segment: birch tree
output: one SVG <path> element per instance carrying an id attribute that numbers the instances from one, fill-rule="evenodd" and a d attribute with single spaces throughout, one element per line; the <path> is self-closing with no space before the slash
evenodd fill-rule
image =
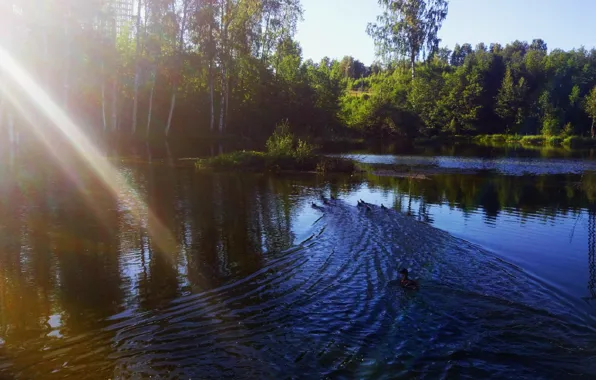
<path id="1" fill-rule="evenodd" d="M 176 16 L 182 20 L 180 20 L 178 34 L 178 42 L 174 49 L 174 54 L 175 70 L 178 72 L 174 72 L 172 84 L 172 91 L 167 124 L 165 130 L 166 137 L 168 136 L 171 128 L 171 124 L 176 101 L 177 89 L 179 84 L 180 72 L 182 69 L 182 63 L 184 51 L 184 40 L 189 7 L 192 0 L 182 0 L 182 5 L 181 14 Z M 176 6 L 174 3 L 174 10 Z"/>
<path id="2" fill-rule="evenodd" d="M 378 0 L 379 5 L 384 9 L 383 14 L 377 17 L 377 23 L 370 23 L 367 28 L 367 32 L 375 41 L 378 55 L 391 59 L 399 57 L 406 57 L 410 63 L 413 78 L 415 74 L 415 63 L 422 52 L 426 56 L 432 56 L 438 49 L 439 39 L 437 35 L 448 13 L 448 0 Z"/>
<path id="3" fill-rule="evenodd" d="M 138 0 L 137 3 L 136 28 L 136 40 L 135 63 L 134 83 L 133 98 L 133 104 L 132 127 L 132 133 L 135 134 L 137 125 L 138 101 L 138 92 L 140 77 L 140 71 L 141 39 L 141 19 L 142 1 Z"/>

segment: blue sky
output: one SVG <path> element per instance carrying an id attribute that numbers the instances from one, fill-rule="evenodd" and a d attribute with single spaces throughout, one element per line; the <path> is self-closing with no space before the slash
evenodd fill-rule
<path id="1" fill-rule="evenodd" d="M 471 43 L 473 46 L 480 42 L 498 42 L 504 45 L 516 39 L 531 41 L 534 37 L 545 40 L 550 50 L 560 48 L 567 50 L 584 45 L 588 49 L 596 46 L 596 0 L 450 0 L 449 13 L 440 32 L 441 44 L 452 48 L 457 43 Z M 369 65 L 374 59 L 374 47 L 372 39 L 366 35 L 366 23 L 374 21 L 381 10 L 376 0 L 302 0 L 304 11 L 304 21 L 298 25 L 297 38 L 303 49 L 304 58 L 319 61 L 322 57 L 341 58 L 345 55 L 351 55 Z"/>

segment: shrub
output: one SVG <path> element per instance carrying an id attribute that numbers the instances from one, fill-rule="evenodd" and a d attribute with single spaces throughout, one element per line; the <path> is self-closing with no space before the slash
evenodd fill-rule
<path id="1" fill-rule="evenodd" d="M 293 153 L 297 160 L 302 161 L 313 155 L 314 147 L 313 145 L 303 140 L 299 139 L 296 147 Z"/>
<path id="2" fill-rule="evenodd" d="M 355 166 L 354 161 L 339 157 L 322 157 L 316 166 L 316 171 L 322 173 L 330 172 L 341 173 L 351 173 L 355 171 Z"/>
<path id="3" fill-rule="evenodd" d="M 568 122 L 563 129 L 561 133 L 561 136 L 564 137 L 568 137 L 573 135 L 574 129 L 571 123 Z"/>
<path id="4" fill-rule="evenodd" d="M 271 172 L 288 171 L 346 172 L 351 173 L 356 169 L 353 161 L 342 158 L 334 158 L 314 155 L 315 146 L 301 139 L 296 140 L 290 131 L 288 122 L 284 121 L 277 126 L 273 134 L 266 142 L 267 152 L 243 151 L 235 152 L 197 161 L 196 167 L 202 169 L 209 168 L 219 170 L 273 171 Z"/>
<path id="5" fill-rule="evenodd" d="M 544 120 L 543 123 L 542 133 L 546 136 L 551 136 L 558 135 L 560 131 L 560 127 L 558 118 L 555 118 L 557 117 L 551 115 L 547 115 Z"/>
<path id="6" fill-rule="evenodd" d="M 255 170 L 263 170 L 266 166 L 266 157 L 264 153 L 251 151 L 239 151 L 220 155 L 211 158 L 197 161 L 196 166 L 199 168 L 208 168 L 228 170 L 241 167 L 246 169 Z"/>
<path id="7" fill-rule="evenodd" d="M 563 143 L 563 138 L 558 136 L 551 136 L 546 139 L 547 144 L 553 146 L 561 145 L 562 141 Z"/>
<path id="8" fill-rule="evenodd" d="M 267 152 L 272 155 L 279 156 L 287 155 L 291 155 L 292 153 L 294 142 L 294 137 L 290 130 L 289 122 L 285 120 L 276 126 L 274 133 L 270 136 L 266 143 Z"/>
<path id="9" fill-rule="evenodd" d="M 524 136 L 520 139 L 520 143 L 528 145 L 543 145 L 545 141 L 545 137 L 540 135 L 535 135 L 537 136 Z"/>

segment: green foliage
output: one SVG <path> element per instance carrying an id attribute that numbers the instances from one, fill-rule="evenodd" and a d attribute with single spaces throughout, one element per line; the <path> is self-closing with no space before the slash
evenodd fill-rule
<path id="1" fill-rule="evenodd" d="M 353 161 L 345 158 L 320 156 L 311 154 L 307 155 L 299 152 L 288 156 L 284 155 L 275 155 L 268 153 L 253 151 L 239 151 L 220 155 L 207 159 L 197 160 L 195 164 L 197 168 L 202 170 L 231 171 L 273 172 L 286 171 L 295 171 L 329 173 L 351 173 L 355 171 L 356 167 Z"/>
<path id="2" fill-rule="evenodd" d="M 535 135 L 527 135 L 529 136 L 524 136 L 520 139 L 520 143 L 524 145 L 542 145 L 546 142 L 546 138 L 545 136 Z"/>
<path id="3" fill-rule="evenodd" d="M 523 103 L 528 91 L 528 88 L 525 81 L 525 78 L 521 77 L 516 86 L 514 83 L 512 74 L 510 68 L 507 68 L 503 82 L 498 94 L 495 110 L 496 114 L 507 124 L 507 133 L 510 130 L 512 125 L 517 126 L 524 122 L 523 113 Z"/>
<path id="4" fill-rule="evenodd" d="M 347 159 L 339 157 L 321 157 L 319 161 L 316 166 L 316 171 L 320 173 L 351 173 L 356 170 L 356 166 L 354 161 Z"/>
<path id="5" fill-rule="evenodd" d="M 586 96 L 584 106 L 586 112 L 590 118 L 595 119 L 596 119 L 596 86 L 594 86 L 590 91 L 588 95 Z"/>
<path id="6" fill-rule="evenodd" d="M 548 136 L 554 136 L 559 134 L 560 130 L 560 123 L 558 118 L 553 114 L 549 114 L 544 117 L 542 132 L 543 135 Z"/>
<path id="7" fill-rule="evenodd" d="M 306 160 L 313 155 L 314 147 L 313 145 L 303 140 L 299 139 L 298 140 L 296 147 L 294 151 L 294 156 L 297 160 L 301 161 L 305 161 Z"/>
<path id="8" fill-rule="evenodd" d="M 35 21 L 35 8 L 24 7 L 21 15 L 9 11 L 1 16 L 14 32 L 10 39 L 9 52 L 74 117 L 97 132 L 132 134 L 133 104 L 138 103 L 137 138 L 163 138 L 165 126 L 172 113 L 172 137 L 225 136 L 246 137 L 263 141 L 272 134 L 279 119 L 291 122 L 291 134 L 321 139 L 360 138 L 432 139 L 436 136 L 503 134 L 563 136 L 588 136 L 596 115 L 596 50 L 548 51 L 545 41 L 538 39 L 531 42 L 515 41 L 505 46 L 497 44 L 457 44 L 452 51 L 445 47 L 438 49 L 437 32 L 447 13 L 447 2 L 443 0 L 380 0 L 385 13 L 368 30 L 381 50 L 392 58 L 367 67 L 353 57 L 344 57 L 341 61 L 325 58 L 317 63 L 303 60 L 301 47 L 293 38 L 302 13 L 299 0 L 235 1 L 212 0 L 208 1 L 148 1 L 141 7 L 143 24 L 138 32 L 130 23 L 117 32 L 112 29 L 110 17 L 93 4 L 80 15 L 77 7 L 69 19 L 58 9 L 48 9 L 55 23 L 24 22 Z M 272 136 L 268 148 L 273 154 L 309 156 L 309 145 L 279 131 Z M 140 39 L 137 53 L 136 36 Z"/>
<path id="9" fill-rule="evenodd" d="M 557 49 L 548 55 L 544 41 L 536 40 L 529 44 L 517 41 L 504 47 L 492 44 L 489 50 L 483 44 L 474 49 L 468 43 L 458 47 L 451 53 L 443 50 L 424 65 L 418 65 L 416 77 L 412 79 L 406 62 L 402 61 L 384 66 L 358 83 L 366 91 L 367 97 L 348 93 L 341 98 L 340 119 L 349 126 L 382 134 L 385 129 L 386 119 L 376 117 L 379 110 L 394 108 L 416 115 L 421 122 L 414 128 L 417 136 L 429 137 L 439 135 L 468 134 L 513 134 L 527 135 L 544 134 L 550 136 L 579 134 L 584 136 L 591 131 L 590 112 L 596 117 L 596 92 L 590 97 L 591 83 L 596 82 L 596 51 L 574 50 L 567 53 Z"/>
<path id="10" fill-rule="evenodd" d="M 278 124 L 274 132 L 266 142 L 267 152 L 241 151 L 219 155 L 208 159 L 204 159 L 196 161 L 196 167 L 200 169 L 231 170 L 245 170 L 262 172 L 267 171 L 306 171 L 329 172 L 345 172 L 350 173 L 355 170 L 354 164 L 351 160 L 314 155 L 314 145 L 300 139 L 296 139 L 290 130 L 290 124 L 286 120 Z"/>
<path id="11" fill-rule="evenodd" d="M 568 137 L 573 135 L 574 133 L 574 128 L 573 126 L 569 121 L 564 127 L 561 133 L 561 136 L 564 137 Z"/>
<path id="12" fill-rule="evenodd" d="M 266 142 L 266 147 L 268 156 L 275 157 L 291 157 L 300 161 L 302 160 L 306 160 L 313 156 L 313 151 L 315 150 L 315 146 L 301 139 L 296 139 L 294 135 L 290 130 L 290 126 L 289 121 L 285 120 L 278 124 L 273 134 L 268 139 Z"/>
<path id="13" fill-rule="evenodd" d="M 263 152 L 247 151 L 238 151 L 233 153 L 219 155 L 208 159 L 198 160 L 196 164 L 197 168 L 203 169 L 210 168 L 221 170 L 243 169 L 259 171 L 266 169 L 266 156 Z"/>
<path id="14" fill-rule="evenodd" d="M 562 136 L 526 135 L 527 136 L 513 135 L 508 135 L 496 134 L 494 135 L 482 135 L 476 136 L 473 140 L 476 144 L 501 146 L 505 144 L 519 144 L 527 146 L 557 146 L 586 147 L 591 147 L 596 146 L 596 141 L 590 138 L 578 136 Z"/>
<path id="15" fill-rule="evenodd" d="M 277 126 L 273 134 L 269 138 L 266 143 L 267 153 L 274 156 L 288 156 L 292 155 L 294 146 L 294 137 L 290 130 L 290 126 L 287 120 L 285 120 Z"/>
<path id="16" fill-rule="evenodd" d="M 377 24 L 368 24 L 367 33 L 374 38 L 379 55 L 389 58 L 406 57 L 411 65 L 412 77 L 415 73 L 415 61 L 422 52 L 432 56 L 438 49 L 439 40 L 437 36 L 438 31 L 447 15 L 448 7 L 448 0 L 436 0 L 432 2 L 421 0 L 379 0 L 379 4 L 383 7 L 384 11 L 377 19 Z"/>

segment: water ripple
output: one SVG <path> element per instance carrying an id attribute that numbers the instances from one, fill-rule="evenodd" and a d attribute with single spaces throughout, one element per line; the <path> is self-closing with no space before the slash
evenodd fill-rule
<path id="1" fill-rule="evenodd" d="M 596 373 L 596 366 L 587 363 L 595 354 L 592 337 L 594 330 L 574 305 L 513 266 L 496 259 L 479 248 L 395 212 L 374 207 L 371 212 L 334 201 L 313 226 L 312 237 L 301 245 L 282 253 L 266 267 L 242 280 L 211 291 L 181 299 L 159 313 L 115 320 L 105 330 L 114 332 L 112 361 L 116 363 L 115 373 L 120 377 L 168 375 L 172 377 L 191 377 L 200 374 L 204 378 L 241 377 L 268 377 L 295 373 L 304 376 L 326 374 L 332 377 L 389 377 L 400 373 L 429 378 L 445 378 L 457 375 L 467 379 L 494 373 L 519 378 L 545 378 L 565 374 Z M 422 290 L 415 295 L 389 285 L 400 267 L 408 267 L 420 279 Z"/>
<path id="2" fill-rule="evenodd" d="M 67 355 L 72 359 L 74 352 L 88 353 L 111 347 L 105 362 L 91 364 L 83 353 L 60 371 L 60 377 L 74 376 L 82 365 L 122 378 L 150 376 L 177 378 L 269 378 L 273 377 L 390 378 L 398 377 L 439 378 L 566 378 L 571 375 L 596 375 L 593 317 L 572 301 L 522 271 L 475 246 L 394 211 L 373 207 L 370 212 L 335 200 L 324 208 L 304 242 L 284 252 L 272 253 L 267 266 L 243 279 L 209 291 L 180 298 L 163 310 L 146 313 L 124 312 L 109 319 L 101 333 L 70 341 L 43 358 L 58 363 Z M 419 293 L 406 292 L 391 284 L 401 267 L 408 267 L 421 284 Z"/>

